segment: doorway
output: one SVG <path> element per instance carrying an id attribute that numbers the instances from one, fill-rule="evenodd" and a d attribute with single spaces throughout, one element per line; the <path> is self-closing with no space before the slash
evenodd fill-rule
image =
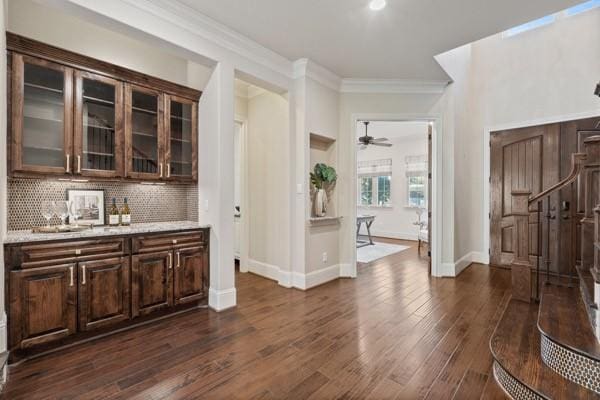
<path id="1" fill-rule="evenodd" d="M 508 267 L 513 260 L 512 238 L 511 191 L 515 189 L 528 189 L 535 195 L 566 177 L 571 169 L 571 154 L 583 151 L 583 141 L 588 137 L 600 133 L 595 128 L 600 118 L 587 118 L 578 120 L 491 132 L 490 139 L 490 265 Z M 530 264 L 536 266 L 539 261 L 542 270 L 549 269 L 551 275 L 560 276 L 572 276 L 576 265 L 580 262 L 580 222 L 583 216 L 582 189 L 577 180 L 571 185 L 530 207 L 529 230 L 531 240 L 530 253 Z"/>
<path id="2" fill-rule="evenodd" d="M 359 267 L 365 267 L 396 258 L 402 252 L 415 247 L 419 257 L 430 265 L 432 176 L 431 171 L 431 149 L 433 129 L 433 122 L 424 120 L 365 120 L 356 121 L 356 245 L 356 257 Z"/>

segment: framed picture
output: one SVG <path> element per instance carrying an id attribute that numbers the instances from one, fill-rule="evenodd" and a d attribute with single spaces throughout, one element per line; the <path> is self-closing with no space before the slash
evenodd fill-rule
<path id="1" fill-rule="evenodd" d="M 67 200 L 73 202 L 80 211 L 80 217 L 76 222 L 82 224 L 101 225 L 105 225 L 105 193 L 103 189 L 92 189 L 88 190 L 72 189 L 67 189 Z"/>

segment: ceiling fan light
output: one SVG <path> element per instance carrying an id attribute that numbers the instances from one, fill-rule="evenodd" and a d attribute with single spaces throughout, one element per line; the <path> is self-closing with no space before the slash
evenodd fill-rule
<path id="1" fill-rule="evenodd" d="M 369 4 L 370 9 L 374 11 L 378 11 L 386 7 L 386 0 L 371 0 L 371 2 Z"/>

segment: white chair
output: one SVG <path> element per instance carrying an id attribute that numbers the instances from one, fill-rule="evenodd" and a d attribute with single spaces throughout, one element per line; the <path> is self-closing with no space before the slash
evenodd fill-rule
<path id="1" fill-rule="evenodd" d="M 418 236 L 418 251 L 419 257 L 421 250 L 421 243 L 423 242 L 428 243 L 429 239 L 428 228 L 428 210 L 424 208 L 420 208 L 416 210 L 418 218 L 417 222 L 413 223 L 419 227 Z"/>

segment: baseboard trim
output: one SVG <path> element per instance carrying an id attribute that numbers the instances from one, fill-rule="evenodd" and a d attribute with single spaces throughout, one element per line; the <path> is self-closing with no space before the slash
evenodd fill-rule
<path id="1" fill-rule="evenodd" d="M 232 288 L 223 290 L 218 290 L 211 288 L 209 290 L 209 307 L 218 312 L 223 311 L 236 306 L 237 302 L 237 296 L 236 289 Z"/>
<path id="2" fill-rule="evenodd" d="M 248 272 L 250 272 L 275 281 L 280 281 L 280 268 L 274 265 L 269 264 L 255 260 L 249 258 L 248 263 Z"/>
<path id="3" fill-rule="evenodd" d="M 479 252 L 472 251 L 468 253 L 453 263 L 442 263 L 441 273 L 440 276 L 443 277 L 456 277 L 466 268 L 473 263 L 480 263 L 487 264 L 488 258 L 486 254 Z"/>
<path id="4" fill-rule="evenodd" d="M 340 265 L 336 264 L 316 271 L 311 272 L 307 274 L 295 273 L 293 275 L 293 286 L 298 289 L 305 290 L 309 289 L 339 278 L 340 276 Z"/>
<path id="5" fill-rule="evenodd" d="M 356 278 L 357 274 L 356 273 L 356 268 L 352 268 L 351 264 L 341 264 L 339 265 L 340 269 L 340 277 L 347 278 Z"/>

